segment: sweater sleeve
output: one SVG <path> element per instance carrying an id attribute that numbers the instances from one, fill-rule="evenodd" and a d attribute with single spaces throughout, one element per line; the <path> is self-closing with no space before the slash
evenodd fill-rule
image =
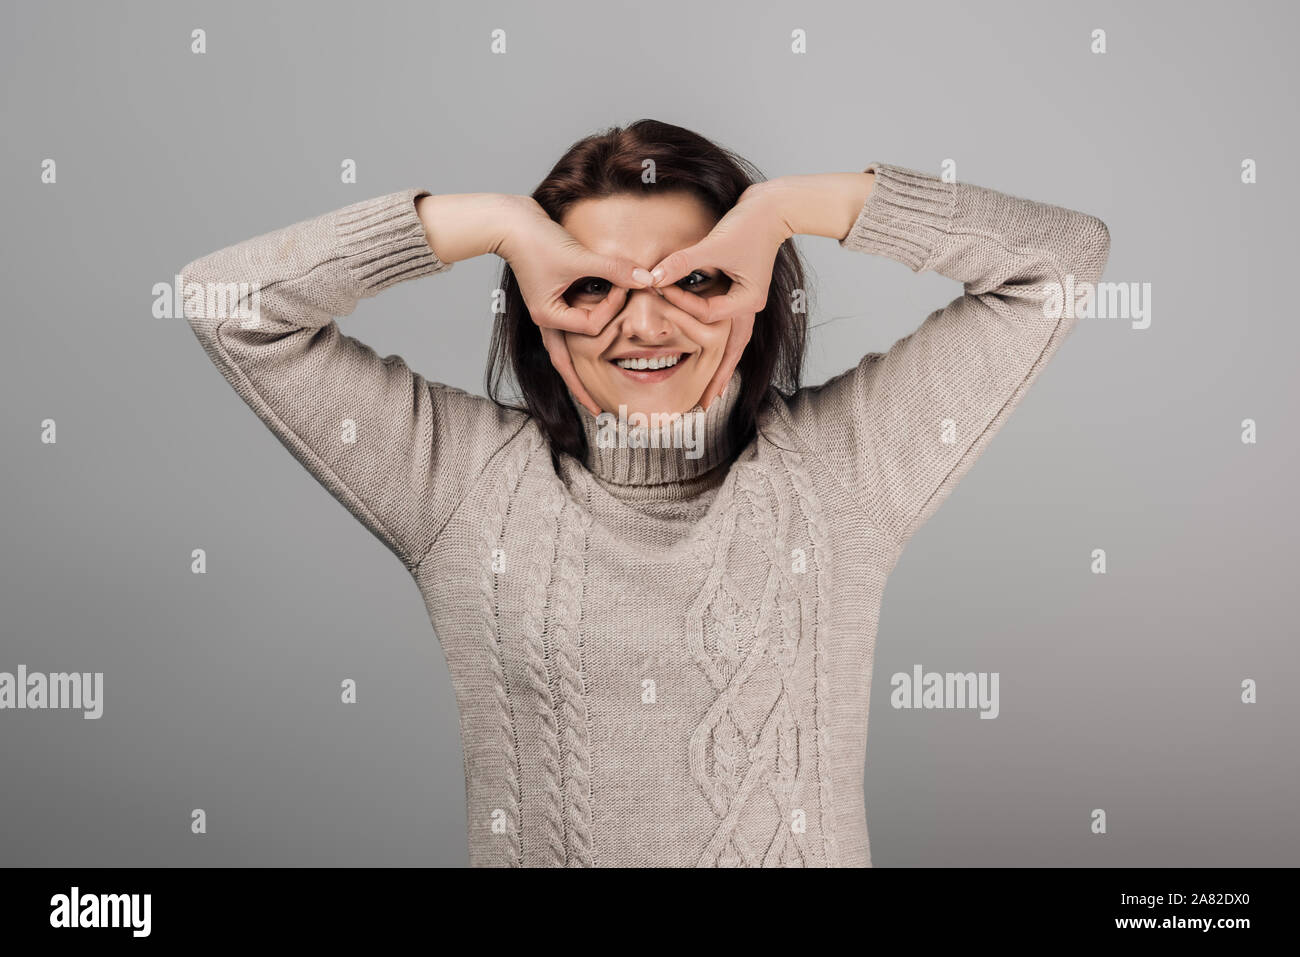
<path id="1" fill-rule="evenodd" d="M 1110 236 L 1104 222 L 1092 216 L 889 165 L 873 164 L 874 187 L 841 247 L 886 256 L 916 271 L 931 270 L 962 283 L 965 293 L 928 316 L 914 332 L 897 341 L 885 354 L 869 353 L 855 367 L 818 387 L 798 390 L 789 402 L 795 427 L 809 446 L 823 451 L 832 469 L 872 519 L 901 545 L 934 513 L 991 440 L 1074 325 L 1073 310 L 1052 308 L 1052 292 L 1098 281 L 1108 256 Z"/>
<path id="2" fill-rule="evenodd" d="M 259 418 L 323 486 L 410 568 L 414 570 L 489 459 L 521 428 L 526 418 L 487 399 L 421 378 L 398 356 L 380 357 L 368 346 L 340 332 L 336 319 L 351 314 L 358 302 L 402 281 L 444 272 L 453 266 L 438 259 L 428 244 L 414 201 L 426 191 L 412 189 L 361 202 L 227 247 L 191 262 L 181 273 L 186 318 L 212 362 Z"/>

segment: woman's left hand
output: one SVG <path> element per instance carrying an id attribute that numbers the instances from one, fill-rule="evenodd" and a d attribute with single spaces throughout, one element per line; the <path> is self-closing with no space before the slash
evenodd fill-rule
<path id="1" fill-rule="evenodd" d="M 794 234 L 772 197 L 770 181 L 749 187 L 702 241 L 665 257 L 650 273 L 656 278 L 653 287 L 669 301 L 702 322 L 712 323 L 730 317 L 732 326 L 720 365 L 700 399 L 704 409 L 722 392 L 731 379 L 752 333 L 756 315 L 766 307 L 774 263 L 781 244 Z M 697 268 L 719 268 L 732 282 L 727 293 L 706 298 L 680 288 L 676 283 Z"/>

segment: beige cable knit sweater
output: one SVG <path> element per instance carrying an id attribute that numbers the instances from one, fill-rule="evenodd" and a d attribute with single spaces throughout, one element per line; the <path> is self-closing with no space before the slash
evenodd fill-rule
<path id="1" fill-rule="evenodd" d="M 726 448 L 721 424 L 736 403 L 738 379 L 705 416 L 706 455 L 690 459 L 681 448 L 597 448 L 592 416 L 580 412 L 593 440 L 587 462 L 561 457 L 559 472 L 530 417 L 420 376 L 341 332 L 335 319 L 394 283 L 448 270 L 428 245 L 409 190 L 373 199 L 219 250 L 184 267 L 186 316 L 211 359 L 241 397 L 313 475 L 400 558 L 420 588 L 449 667 L 459 706 L 471 865 L 869 866 L 863 786 L 874 645 L 882 592 L 902 547 L 976 460 L 1068 332 L 1073 320 L 1044 317 L 1048 283 L 1098 281 L 1108 253 L 1108 231 L 1092 216 L 886 165 L 874 165 L 875 187 L 842 246 L 937 272 L 964 284 L 964 292 L 883 354 L 868 354 L 850 371 L 787 399 L 769 389 L 758 437 L 743 449 Z M 259 295 L 259 322 L 217 317 L 205 285 L 252 283 Z"/>

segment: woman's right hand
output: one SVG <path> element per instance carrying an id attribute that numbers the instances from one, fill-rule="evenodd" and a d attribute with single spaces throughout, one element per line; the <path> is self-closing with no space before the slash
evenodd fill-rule
<path id="1" fill-rule="evenodd" d="M 629 260 L 597 254 L 581 244 L 530 197 L 519 196 L 502 238 L 493 251 L 510 263 L 533 322 L 537 324 L 552 363 L 575 398 L 595 416 L 601 411 L 577 378 L 563 332 L 597 335 L 623 307 L 630 288 L 647 288 L 653 280 L 649 272 Z M 590 277 L 605 279 L 612 285 L 609 294 L 593 309 L 570 306 L 565 295 L 578 280 Z"/>

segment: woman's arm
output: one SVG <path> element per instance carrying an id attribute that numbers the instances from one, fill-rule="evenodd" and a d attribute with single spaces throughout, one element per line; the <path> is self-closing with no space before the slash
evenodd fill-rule
<path id="1" fill-rule="evenodd" d="M 485 465 L 525 423 L 525 417 L 455 388 L 425 381 L 396 356 L 380 357 L 370 347 L 340 332 L 335 318 L 349 315 L 360 301 L 402 281 L 447 271 L 456 261 L 496 250 L 508 224 L 514 198 L 495 194 L 431 195 L 412 189 L 375 198 L 253 238 L 197 259 L 182 270 L 186 318 L 211 359 L 234 389 L 300 462 L 410 569 L 415 569 Z M 230 309 L 233 290 L 244 309 Z"/>
<path id="2" fill-rule="evenodd" d="M 930 315 L 915 332 L 899 340 L 884 354 L 867 354 L 854 368 L 817 387 L 800 390 L 789 403 L 797 430 L 811 447 L 822 450 L 832 469 L 873 520 L 902 544 L 931 516 L 999 429 L 1073 326 L 1072 310 L 1054 319 L 1044 307 L 1053 283 L 1095 283 L 1100 277 L 1110 249 L 1106 224 L 1093 216 L 887 165 L 875 164 L 863 174 L 827 174 L 818 188 L 815 177 L 791 177 L 785 209 L 792 230 L 836 237 L 843 248 L 888 256 L 918 272 L 930 269 L 964 284 L 964 294 Z"/>

